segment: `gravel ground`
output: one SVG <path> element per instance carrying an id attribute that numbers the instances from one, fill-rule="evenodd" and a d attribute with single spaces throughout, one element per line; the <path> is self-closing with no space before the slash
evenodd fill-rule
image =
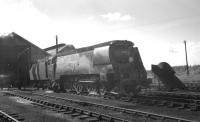
<path id="1" fill-rule="evenodd" d="M 184 110 L 180 110 L 173 108 L 162 107 L 154 106 L 148 106 L 136 104 L 125 102 L 114 100 L 106 100 L 102 98 L 97 97 L 87 96 L 73 95 L 65 93 L 46 93 L 48 95 L 57 96 L 55 97 L 60 97 L 64 98 L 65 97 L 71 99 L 79 100 L 89 102 L 94 102 L 96 103 L 109 105 L 121 107 L 132 109 L 134 109 L 149 112 L 156 113 L 171 116 L 178 117 L 192 120 L 196 121 L 200 121 L 200 111 L 191 111 L 183 109 Z M 36 93 L 45 93 L 44 91 L 36 91 Z"/>
<path id="2" fill-rule="evenodd" d="M 5 111 L 13 113 L 17 113 L 21 117 L 25 118 L 26 122 L 70 122 L 79 121 L 67 116 L 63 116 L 62 114 L 55 113 L 51 111 L 39 108 L 39 107 L 33 105 L 29 102 L 25 100 L 21 99 L 17 97 L 3 96 L 2 92 L 0 90 L 0 108 L 4 111 Z"/>

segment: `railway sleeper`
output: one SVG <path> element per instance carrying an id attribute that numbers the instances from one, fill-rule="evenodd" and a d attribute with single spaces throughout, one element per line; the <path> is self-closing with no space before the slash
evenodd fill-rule
<path id="1" fill-rule="evenodd" d="M 8 114 L 11 116 L 15 118 L 19 117 L 19 115 L 17 114 Z"/>
<path id="2" fill-rule="evenodd" d="M 147 115 L 149 116 L 145 116 L 152 120 L 158 120 L 162 121 L 166 118 L 162 117 L 153 115 Z"/>
<path id="3" fill-rule="evenodd" d="M 100 120 L 95 117 L 91 117 L 86 119 L 88 122 L 95 122 Z"/>
<path id="4" fill-rule="evenodd" d="M 72 111 L 64 111 L 66 112 L 62 112 L 62 114 L 72 114 Z"/>
<path id="5" fill-rule="evenodd" d="M 58 112 L 58 110 L 54 108 L 49 109 L 56 112 Z"/>
<path id="6" fill-rule="evenodd" d="M 66 109 L 63 107 L 65 106 L 61 106 L 57 109 L 62 110 Z"/>
<path id="7" fill-rule="evenodd" d="M 62 113 L 66 112 L 66 110 L 57 110 L 58 113 Z"/>
<path id="8" fill-rule="evenodd" d="M 81 120 L 84 120 L 88 118 L 90 118 L 90 116 L 86 115 L 82 114 L 84 115 L 80 115 L 78 118 Z"/>
<path id="9" fill-rule="evenodd" d="M 48 102 L 46 101 L 42 104 L 47 105 L 48 105 Z"/>
<path id="10" fill-rule="evenodd" d="M 44 104 L 44 101 L 40 100 L 39 102 L 40 104 Z"/>
<path id="11" fill-rule="evenodd" d="M 63 105 L 56 104 L 54 107 L 57 108 L 59 108 Z"/>
<path id="12" fill-rule="evenodd" d="M 18 117 L 20 118 L 15 118 L 19 121 L 24 121 L 26 119 L 22 117 Z"/>
<path id="13" fill-rule="evenodd" d="M 71 114 L 72 117 L 76 117 L 82 115 L 81 113 L 75 113 Z"/>
<path id="14" fill-rule="evenodd" d="M 75 112 L 73 111 L 67 111 L 62 114 L 73 114 Z"/>

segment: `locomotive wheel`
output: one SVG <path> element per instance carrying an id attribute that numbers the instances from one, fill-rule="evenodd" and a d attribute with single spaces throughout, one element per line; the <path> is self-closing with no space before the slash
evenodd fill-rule
<path id="1" fill-rule="evenodd" d="M 99 91 L 100 96 L 104 96 L 106 92 L 106 89 L 105 88 L 101 88 Z"/>
<path id="2" fill-rule="evenodd" d="M 81 94 L 79 93 L 83 92 L 83 86 L 77 83 L 75 83 L 74 85 L 73 83 L 73 88 L 76 92 L 76 94 Z"/>
<path id="3" fill-rule="evenodd" d="M 56 82 L 54 80 L 51 86 L 53 90 L 53 91 L 58 92 L 59 92 L 60 88 L 60 85 Z"/>
<path id="4" fill-rule="evenodd" d="M 99 95 L 98 90 L 98 89 L 92 87 L 88 87 L 86 88 L 88 93 L 88 94 L 93 95 Z"/>

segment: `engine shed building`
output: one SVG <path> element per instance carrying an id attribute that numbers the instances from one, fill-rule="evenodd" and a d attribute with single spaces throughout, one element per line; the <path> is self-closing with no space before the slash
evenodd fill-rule
<path id="1" fill-rule="evenodd" d="M 45 51 L 33 44 L 19 35 L 13 32 L 9 34 L 5 36 L 0 36 L 0 58 L 1 56 L 0 63 L 0 86 L 7 84 L 8 82 L 14 84 L 18 84 L 19 86 L 19 82 L 20 80 L 20 85 L 29 81 L 29 69 L 32 63 L 36 62 L 37 60 L 45 57 L 50 55 Z"/>

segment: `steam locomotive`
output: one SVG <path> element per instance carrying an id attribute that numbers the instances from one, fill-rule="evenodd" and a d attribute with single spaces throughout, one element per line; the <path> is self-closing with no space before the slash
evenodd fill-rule
<path id="1" fill-rule="evenodd" d="M 36 86 L 48 86 L 56 91 L 64 90 L 73 91 L 77 93 L 97 93 L 114 92 L 116 93 L 133 95 L 137 94 L 142 86 L 147 86 L 147 74 L 142 62 L 138 49 L 131 41 L 123 40 L 115 40 L 87 47 L 76 49 L 66 52 L 59 53 L 53 56 L 40 60 L 32 65 L 30 71 L 30 80 L 36 84 Z"/>

